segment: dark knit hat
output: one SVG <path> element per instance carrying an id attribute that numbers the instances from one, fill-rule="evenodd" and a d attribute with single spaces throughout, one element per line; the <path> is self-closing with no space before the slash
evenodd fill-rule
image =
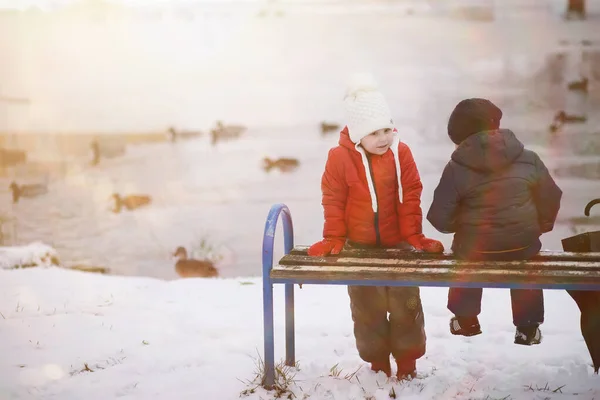
<path id="1" fill-rule="evenodd" d="M 499 108 L 490 101 L 486 99 L 476 98 L 462 100 L 458 103 L 450 116 L 447 129 L 450 139 L 457 145 L 472 135 L 482 131 L 499 129 L 502 112 Z"/>

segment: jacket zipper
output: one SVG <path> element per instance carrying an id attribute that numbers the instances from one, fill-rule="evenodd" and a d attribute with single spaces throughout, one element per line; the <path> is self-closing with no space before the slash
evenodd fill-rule
<path id="1" fill-rule="evenodd" d="M 377 206 L 377 210 L 374 214 L 374 225 L 376 236 L 376 245 L 378 248 L 381 244 L 381 241 L 379 227 L 379 207 L 378 198 L 376 192 L 376 186 L 370 157 L 367 157 L 369 169 L 369 171 L 373 185 L 373 189 L 376 202 Z"/>

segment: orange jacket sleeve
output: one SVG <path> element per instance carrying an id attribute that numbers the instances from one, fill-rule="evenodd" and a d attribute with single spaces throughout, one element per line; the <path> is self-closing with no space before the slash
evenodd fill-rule
<path id="1" fill-rule="evenodd" d="M 335 148 L 329 151 L 324 173 L 321 180 L 322 200 L 322 204 L 324 208 L 324 220 L 323 238 L 346 238 L 347 230 L 345 219 L 345 212 L 348 193 L 348 187 L 345 181 L 345 177 L 342 160 L 338 151 L 337 153 Z"/>
<path id="2" fill-rule="evenodd" d="M 403 203 L 398 202 L 398 212 L 400 231 L 402 238 L 406 240 L 410 236 L 422 234 L 422 220 L 421 197 L 423 187 L 420 178 L 417 167 L 409 147 L 405 143 L 400 143 L 398 150 L 401 172 L 401 179 Z"/>

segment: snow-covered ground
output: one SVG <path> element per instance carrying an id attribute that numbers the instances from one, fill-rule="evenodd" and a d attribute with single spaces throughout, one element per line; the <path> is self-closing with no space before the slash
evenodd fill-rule
<path id="1" fill-rule="evenodd" d="M 260 279 L 193 279 L 166 281 L 149 278 L 105 276 L 53 268 L 0 271 L 0 333 L 2 353 L 0 360 L 0 398 L 8 400 L 26 399 L 95 400 L 115 399 L 238 399 L 243 391 L 252 389 L 256 361 L 263 354 L 262 323 L 262 288 Z M 426 319 L 427 353 L 418 363 L 418 380 L 402 383 L 374 374 L 359 357 L 355 348 L 348 298 L 345 287 L 305 285 L 296 291 L 296 351 L 299 368 L 288 371 L 295 381 L 290 387 L 296 399 L 390 399 L 394 391 L 399 399 L 433 399 L 591 400 L 600 398 L 600 378 L 592 373 L 589 355 L 579 332 L 579 313 L 575 304 L 564 291 L 545 291 L 546 323 L 542 325 L 544 338 L 542 345 L 529 347 L 514 345 L 508 290 L 485 290 L 481 318 L 483 334 L 473 338 L 454 337 L 448 331 L 447 290 L 442 288 L 422 288 L 422 296 Z M 275 285 L 276 362 L 284 358 L 283 293 L 281 285 Z M 275 395 L 258 388 L 247 399 L 271 399 Z"/>

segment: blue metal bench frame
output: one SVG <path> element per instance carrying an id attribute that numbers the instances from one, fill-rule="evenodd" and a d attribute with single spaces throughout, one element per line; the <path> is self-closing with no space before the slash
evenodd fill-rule
<path id="1" fill-rule="evenodd" d="M 292 219 L 290 211 L 285 204 L 275 204 L 270 209 L 265 226 L 262 253 L 263 296 L 264 336 L 264 362 L 265 374 L 264 387 L 268 389 L 273 387 L 275 378 L 274 343 L 273 284 L 285 284 L 285 309 L 286 365 L 295 366 L 295 330 L 294 307 L 294 284 L 358 285 L 369 286 L 422 286 L 445 287 L 490 288 L 527 289 L 600 290 L 598 285 L 515 283 L 446 282 L 448 283 L 389 280 L 321 280 L 278 278 L 272 278 L 274 239 L 278 220 L 282 215 L 284 240 L 284 251 L 287 256 L 294 248 Z"/>

